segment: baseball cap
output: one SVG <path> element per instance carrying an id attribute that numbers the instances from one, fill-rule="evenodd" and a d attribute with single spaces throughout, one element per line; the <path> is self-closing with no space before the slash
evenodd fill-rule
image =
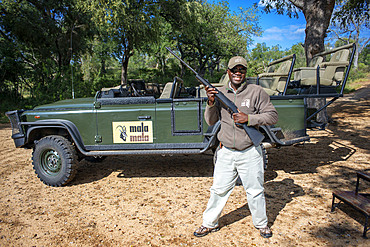
<path id="1" fill-rule="evenodd" d="M 229 60 L 228 67 L 230 69 L 234 68 L 235 66 L 240 65 L 245 66 L 243 67 L 247 68 L 247 62 L 243 57 L 239 56 L 234 56 L 236 57 L 233 57 Z"/>

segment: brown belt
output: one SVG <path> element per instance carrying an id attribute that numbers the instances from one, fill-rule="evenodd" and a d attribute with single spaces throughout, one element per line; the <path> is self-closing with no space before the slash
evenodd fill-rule
<path id="1" fill-rule="evenodd" d="M 223 148 L 224 145 L 221 142 L 219 144 L 220 149 Z M 233 148 L 228 148 L 228 149 L 231 149 L 231 150 L 241 151 L 241 150 L 238 150 Z M 250 146 L 246 148 L 247 149 L 254 145 L 251 145 Z M 227 147 L 226 148 L 227 148 Z M 245 149 L 244 150 L 245 150 Z"/>

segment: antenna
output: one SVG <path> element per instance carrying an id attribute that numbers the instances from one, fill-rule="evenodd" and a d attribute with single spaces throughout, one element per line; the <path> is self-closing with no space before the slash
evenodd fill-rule
<path id="1" fill-rule="evenodd" d="M 71 69 L 71 75 L 72 91 L 72 99 L 76 98 L 75 97 L 74 90 L 73 75 L 73 67 L 72 63 L 73 53 L 73 46 L 72 48 L 73 40 L 72 41 L 73 34 L 72 36 L 74 28 L 74 22 L 72 28 L 71 33 L 71 42 L 70 46 L 71 54 L 71 59 L 70 63 Z"/>

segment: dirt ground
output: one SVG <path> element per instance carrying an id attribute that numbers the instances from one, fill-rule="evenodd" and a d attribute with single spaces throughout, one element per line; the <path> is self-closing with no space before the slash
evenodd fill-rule
<path id="1" fill-rule="evenodd" d="M 362 238 L 364 217 L 346 205 L 341 205 L 334 213 L 330 212 L 333 189 L 354 190 L 357 171 L 370 171 L 370 104 L 369 100 L 370 82 L 366 82 L 364 86 L 355 93 L 338 100 L 329 108 L 334 122 L 325 130 L 310 131 L 311 141 L 306 144 L 268 150 L 269 165 L 265 175 L 265 191 L 269 223 L 273 231 L 273 238 L 263 239 L 253 226 L 244 190 L 241 185 L 235 188 L 220 218 L 221 230 L 201 238 L 193 237 L 193 231 L 202 223 L 202 213 L 206 206 L 212 181 L 213 168 L 211 155 L 199 155 L 108 157 L 104 162 L 99 164 L 82 161 L 75 178 L 68 186 L 56 188 L 46 186 L 39 181 L 33 170 L 31 162 L 31 150 L 16 149 L 11 138 L 10 124 L 0 124 L 0 246 L 370 246 L 370 241 Z M 370 186 L 364 183 L 363 189 Z"/>

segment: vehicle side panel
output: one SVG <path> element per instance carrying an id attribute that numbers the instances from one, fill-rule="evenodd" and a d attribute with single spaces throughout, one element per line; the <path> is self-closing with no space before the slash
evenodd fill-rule
<path id="1" fill-rule="evenodd" d="M 279 120 L 275 127 L 280 127 L 286 138 L 291 139 L 300 136 L 306 136 L 305 119 L 305 107 L 303 99 L 282 99 L 284 100 L 276 99 L 272 99 L 271 101 L 275 107 L 278 113 Z"/>
<path id="2" fill-rule="evenodd" d="M 143 143 L 140 138 L 134 138 L 129 136 L 124 141 L 121 137 L 129 133 L 130 128 L 140 136 L 144 133 L 144 128 L 141 128 L 141 122 L 146 122 L 142 124 L 148 126 L 149 123 L 152 128 L 150 134 L 152 138 L 144 143 L 153 143 L 155 139 L 155 123 L 156 117 L 154 104 L 117 104 L 115 105 L 102 105 L 100 109 L 97 110 L 97 121 L 98 125 L 97 130 L 97 135 L 101 137 L 101 142 L 98 142 L 99 145 L 106 145 L 131 143 L 137 143 L 135 144 Z"/>
<path id="3" fill-rule="evenodd" d="M 33 122 L 41 120 L 60 120 L 58 119 L 68 120 L 75 124 L 77 128 L 80 132 L 84 145 L 91 145 L 95 144 L 96 125 L 96 121 L 95 112 L 91 98 L 86 98 L 84 99 L 70 100 L 60 101 L 53 104 L 37 107 L 33 110 L 25 111 L 22 116 L 23 121 L 29 122 Z"/>

